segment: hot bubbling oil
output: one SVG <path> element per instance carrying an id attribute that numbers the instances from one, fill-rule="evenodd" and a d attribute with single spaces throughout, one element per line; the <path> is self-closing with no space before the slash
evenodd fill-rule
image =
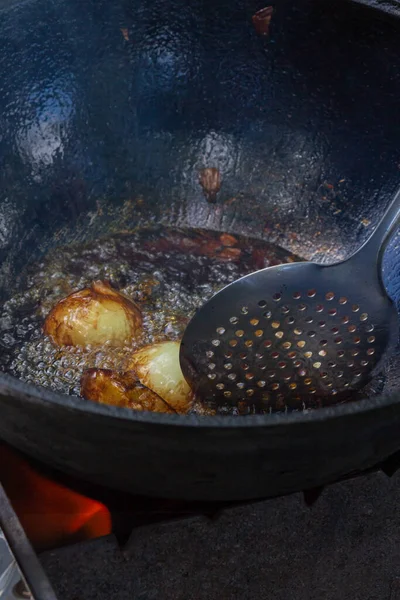
<path id="1" fill-rule="evenodd" d="M 15 295 L 5 303 L 0 321 L 1 369 L 22 380 L 65 394 L 80 396 L 80 379 L 85 369 L 96 367 L 120 371 L 124 369 L 131 354 L 138 348 L 134 345 L 113 349 L 105 344 L 102 348 L 57 347 L 43 333 L 44 319 L 55 304 L 70 293 L 89 286 L 95 280 L 106 280 L 137 303 L 143 315 L 144 333 L 140 346 L 162 341 L 179 339 L 193 313 L 219 289 L 240 277 L 263 266 L 296 260 L 293 256 L 279 248 L 249 238 L 199 230 L 182 230 L 167 228 L 140 229 L 130 234 L 117 235 L 88 244 L 59 248 L 51 252 L 39 263 L 29 268 L 26 289 Z"/>

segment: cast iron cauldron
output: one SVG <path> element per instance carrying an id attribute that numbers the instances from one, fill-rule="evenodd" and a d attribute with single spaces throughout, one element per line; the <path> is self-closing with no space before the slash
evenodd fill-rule
<path id="1" fill-rule="evenodd" d="M 246 234 L 273 241 L 307 258 L 326 260 L 345 256 L 358 247 L 372 230 L 400 182 L 400 45 L 400 23 L 362 6 L 340 3 L 277 0 L 268 37 L 257 36 L 250 17 L 264 5 L 257 0 L 127 1 L 29 0 L 23 3 L 1 0 L 0 43 L 0 281 L 3 300 L 24 283 L 24 266 L 56 245 L 97 238 L 147 222 L 201 227 Z M 192 499 L 235 500 L 275 495 L 321 485 L 354 471 L 369 468 L 400 448 L 400 392 L 387 370 L 384 395 L 309 413 L 278 414 L 269 416 L 197 418 L 131 412 L 58 395 L 0 374 L 0 437 L 25 452 L 61 470 L 105 485 L 147 495 Z M 209 166 L 221 169 L 222 185 L 216 204 L 208 204 L 198 183 L 198 170 Z M 386 254 L 385 267 L 388 290 L 398 301 L 398 254 L 395 240 Z"/>

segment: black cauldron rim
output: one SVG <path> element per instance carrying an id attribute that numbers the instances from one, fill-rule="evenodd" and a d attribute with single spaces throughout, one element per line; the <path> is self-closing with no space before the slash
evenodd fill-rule
<path id="1" fill-rule="evenodd" d="M 91 414 L 109 419 L 113 419 L 147 423 L 154 425 L 177 427 L 191 427 L 207 429 L 232 429 L 252 427 L 275 427 L 281 425 L 293 425 L 318 422 L 342 418 L 348 416 L 366 413 L 396 405 L 400 403 L 400 393 L 382 394 L 375 397 L 311 410 L 308 412 L 302 411 L 286 413 L 274 413 L 266 415 L 224 416 L 208 416 L 165 414 L 145 411 L 141 412 L 125 408 L 91 402 L 78 397 L 63 395 L 33 384 L 28 384 L 9 375 L 0 373 L 0 395 L 8 395 L 23 397 L 24 401 L 32 404 L 57 405 L 62 407 L 66 410 Z"/>

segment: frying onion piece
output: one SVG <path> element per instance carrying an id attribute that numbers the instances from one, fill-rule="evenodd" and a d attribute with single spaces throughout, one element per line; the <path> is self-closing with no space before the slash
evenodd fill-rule
<path id="1" fill-rule="evenodd" d="M 167 341 L 147 346 L 134 353 L 129 363 L 129 368 L 135 372 L 141 383 L 155 392 L 160 396 L 172 407 L 179 413 L 184 414 L 191 408 L 193 401 L 193 394 L 182 373 L 179 360 L 179 352 L 180 342 Z"/>
<path id="2" fill-rule="evenodd" d="M 85 371 L 81 379 L 81 396 L 88 400 L 92 400 L 101 404 L 109 404 L 115 406 L 128 408 L 140 411 L 147 411 L 167 413 L 173 413 L 177 412 L 155 393 L 141 384 L 132 372 L 118 373 L 108 369 L 97 369 L 93 368 Z"/>
<path id="3" fill-rule="evenodd" d="M 44 333 L 50 336 L 55 344 L 62 346 L 73 346 L 102 345 L 107 342 L 112 346 L 119 346 L 130 343 L 141 335 L 142 329 L 142 317 L 139 308 L 129 299 L 112 288 L 108 282 L 96 281 L 90 287 L 71 294 L 56 304 L 46 318 L 44 326 Z"/>

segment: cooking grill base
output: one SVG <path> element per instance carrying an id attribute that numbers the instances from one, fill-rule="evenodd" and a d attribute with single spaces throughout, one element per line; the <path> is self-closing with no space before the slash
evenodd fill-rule
<path id="1" fill-rule="evenodd" d="M 398 600 L 400 591 L 400 508 L 400 474 L 388 480 L 381 472 L 337 484 L 325 489 L 319 500 L 310 510 L 298 494 L 225 510 L 217 521 L 199 517 L 143 526 L 135 529 L 128 550 L 121 551 L 114 535 L 43 554 L 41 561 L 59 597 L 65 600 L 85 599 L 152 600 L 203 600 L 242 598 L 248 600 L 287 600 L 293 598 L 297 600 Z"/>
<path id="2" fill-rule="evenodd" d="M 327 487 L 314 489 L 284 497 L 243 504 L 187 502 L 135 497 L 78 481 L 36 465 L 46 474 L 68 486 L 106 504 L 112 515 L 113 535 L 56 549 L 42 554 L 41 562 L 60 600 L 92 598 L 98 600 L 104 598 L 153 600 L 219 598 L 224 589 L 225 597 L 287 599 L 293 589 L 300 600 L 327 599 L 397 600 L 400 587 L 396 570 L 400 552 L 400 473 L 393 477 L 400 465 L 400 451 L 361 478 L 352 473 L 348 479 Z M 5 513 L 0 506 L 0 526 L 4 525 Z M 35 574 L 30 573 L 31 581 L 37 584 Z M 31 600 L 43 600 L 39 595 Z"/>
<path id="3" fill-rule="evenodd" d="M 36 471 L 78 493 L 104 504 L 110 512 L 112 521 L 112 531 L 120 547 L 126 550 L 130 548 L 136 529 L 168 522 L 201 517 L 212 522 L 218 520 L 224 511 L 264 505 L 269 501 L 263 499 L 251 501 L 225 502 L 211 502 L 174 500 L 136 496 L 97 485 L 78 479 L 55 470 L 29 458 L 29 461 Z M 349 473 L 340 483 L 355 479 L 360 482 L 366 477 L 381 471 L 381 477 L 385 480 L 384 474 L 390 478 L 394 475 L 400 467 L 400 450 L 383 462 L 367 471 Z M 330 489 L 328 486 L 308 489 L 298 495 L 306 506 L 310 507 L 314 505 L 326 489 Z"/>

